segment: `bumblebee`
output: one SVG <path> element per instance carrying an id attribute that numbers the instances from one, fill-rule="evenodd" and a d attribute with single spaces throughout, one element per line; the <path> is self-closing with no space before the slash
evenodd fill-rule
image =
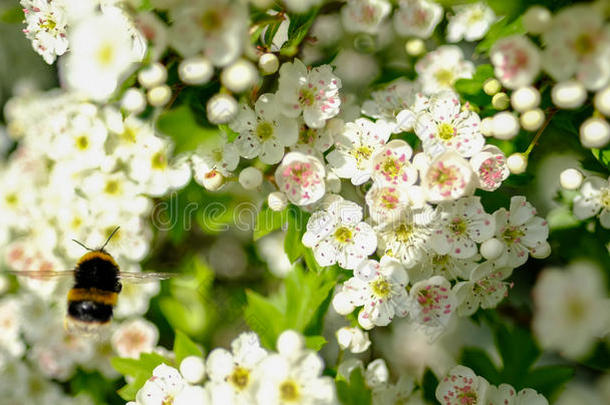
<path id="1" fill-rule="evenodd" d="M 64 323 L 66 329 L 69 333 L 88 334 L 94 334 L 98 332 L 100 327 L 109 325 L 112 319 L 114 306 L 117 304 L 118 296 L 122 288 L 122 280 L 133 283 L 167 279 L 176 275 L 172 273 L 139 272 L 121 272 L 118 265 L 112 256 L 104 249 L 119 228 L 117 227 L 110 235 L 102 247 L 94 250 L 75 240 L 74 241 L 89 251 L 78 260 L 74 270 L 54 271 L 11 271 L 13 275 L 42 279 L 50 279 L 59 277 L 74 276 L 74 283 L 67 295 L 67 310 Z"/>

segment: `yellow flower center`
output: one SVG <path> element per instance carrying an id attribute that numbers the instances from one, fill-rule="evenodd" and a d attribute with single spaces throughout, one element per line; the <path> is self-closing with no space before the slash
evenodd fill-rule
<path id="1" fill-rule="evenodd" d="M 395 231 L 396 239 L 400 242 L 407 242 L 410 238 L 413 232 L 413 226 L 409 224 L 402 224 L 398 226 L 398 227 Z"/>
<path id="2" fill-rule="evenodd" d="M 385 280 L 381 278 L 379 278 L 376 280 L 369 283 L 370 287 L 373 293 L 376 296 L 380 298 L 386 298 L 391 292 L 391 287 L 390 283 Z"/>
<path id="3" fill-rule="evenodd" d="M 159 151 L 152 156 L 151 163 L 152 168 L 158 170 L 162 170 L 166 168 L 167 166 L 167 159 L 165 154 L 161 151 Z"/>
<path id="4" fill-rule="evenodd" d="M 467 228 L 467 225 L 465 221 L 459 218 L 457 218 L 453 220 L 453 221 L 449 226 L 449 228 L 453 234 L 458 235 L 462 235 L 466 232 Z"/>
<path id="5" fill-rule="evenodd" d="M 109 180 L 108 182 L 107 180 L 104 190 L 104 192 L 108 194 L 118 194 L 120 188 L 119 183 L 118 181 L 114 180 Z"/>
<path id="6" fill-rule="evenodd" d="M 523 231 L 522 230 L 515 226 L 508 226 L 504 231 L 502 234 L 502 238 L 506 243 L 511 244 L 517 241 L 522 237 L 525 235 Z"/>
<path id="7" fill-rule="evenodd" d="M 294 402 L 298 401 L 300 397 L 299 388 L 295 381 L 290 380 L 282 382 L 279 388 L 280 394 L 280 400 L 288 402 Z"/>
<path id="8" fill-rule="evenodd" d="M 18 194 L 12 193 L 5 195 L 5 200 L 8 206 L 16 206 L 18 202 L 18 198 L 17 195 Z"/>
<path id="9" fill-rule="evenodd" d="M 483 11 L 479 9 L 475 10 L 469 15 L 468 22 L 470 24 L 473 24 L 483 19 L 484 15 Z"/>
<path id="10" fill-rule="evenodd" d="M 274 129 L 271 123 L 265 121 L 260 123 L 259 123 L 256 129 L 256 133 L 259 138 L 263 141 L 267 140 L 273 135 L 274 131 Z"/>
<path id="11" fill-rule="evenodd" d="M 310 89 L 306 87 L 302 87 L 299 92 L 299 104 L 302 106 L 311 106 L 314 104 L 315 98 L 314 94 Z"/>
<path id="12" fill-rule="evenodd" d="M 595 47 L 595 43 L 591 35 L 587 33 L 583 33 L 577 37 L 574 43 L 574 49 L 579 55 L 585 56 L 589 54 L 594 51 Z"/>
<path id="13" fill-rule="evenodd" d="M 437 126 L 437 136 L 442 139 L 442 140 L 447 141 L 451 139 L 455 136 L 456 132 L 455 127 L 448 123 L 442 123 Z"/>
<path id="14" fill-rule="evenodd" d="M 85 150 L 88 149 L 89 145 L 89 140 L 87 136 L 85 135 L 80 135 L 76 140 L 76 147 L 81 150 Z"/>
<path id="15" fill-rule="evenodd" d="M 249 385 L 250 372 L 246 369 L 242 367 L 235 367 L 233 372 L 229 378 L 229 380 L 237 389 L 242 390 Z"/>
<path id="16" fill-rule="evenodd" d="M 223 19 L 218 10 L 210 9 L 202 15 L 200 20 L 201 26 L 205 31 L 213 31 L 219 29 L 222 25 Z"/>
<path id="17" fill-rule="evenodd" d="M 371 156 L 373 151 L 372 148 L 366 145 L 363 145 L 356 149 L 351 151 L 351 155 L 356 159 L 358 165 L 360 165 L 364 160 L 368 160 Z"/>
<path id="18" fill-rule="evenodd" d="M 334 234 L 335 239 L 339 242 L 344 244 L 351 241 L 353 235 L 351 230 L 349 228 L 345 227 L 340 227 L 338 228 L 337 228 Z"/>
<path id="19" fill-rule="evenodd" d="M 400 171 L 400 166 L 396 161 L 396 160 L 392 158 L 388 158 L 384 163 L 383 168 L 383 172 L 389 176 L 391 177 L 395 177 L 399 175 Z"/>
<path id="20" fill-rule="evenodd" d="M 448 69 L 439 69 L 434 75 L 436 80 L 443 86 L 448 87 L 452 86 L 455 79 L 452 71 Z"/>
<path id="21" fill-rule="evenodd" d="M 105 43 L 98 49 L 96 57 L 101 66 L 106 66 L 110 65 L 113 61 L 115 57 L 115 50 L 112 43 Z"/>
<path id="22" fill-rule="evenodd" d="M 122 134 L 121 133 L 121 138 L 126 141 L 131 143 L 135 143 L 136 141 L 137 132 L 132 128 L 127 126 L 126 125 Z"/>
<path id="23" fill-rule="evenodd" d="M 56 22 L 52 19 L 47 16 L 47 19 L 43 22 L 45 23 L 40 24 L 40 27 L 45 30 L 50 31 L 54 30 L 56 27 Z"/>
<path id="24" fill-rule="evenodd" d="M 601 193 L 601 202 L 605 209 L 610 210 L 610 188 L 602 188 Z"/>

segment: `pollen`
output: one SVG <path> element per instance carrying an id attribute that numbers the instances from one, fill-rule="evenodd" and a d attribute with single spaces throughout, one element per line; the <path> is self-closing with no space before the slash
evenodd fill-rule
<path id="1" fill-rule="evenodd" d="M 369 283 L 371 290 L 376 297 L 381 298 L 385 298 L 390 295 L 391 291 L 391 286 L 389 282 L 381 278 L 378 279 Z"/>
<path id="2" fill-rule="evenodd" d="M 282 383 L 279 388 L 280 394 L 280 400 L 288 402 L 297 402 L 300 397 L 299 388 L 296 382 L 291 380 L 287 380 Z"/>
<path id="3" fill-rule="evenodd" d="M 343 244 L 347 243 L 351 241 L 353 236 L 352 232 L 349 228 L 345 227 L 341 227 L 337 228 L 334 234 L 335 239 L 339 242 Z"/>
<path id="4" fill-rule="evenodd" d="M 114 60 L 115 56 L 115 51 L 113 45 L 109 43 L 105 43 L 98 49 L 97 54 L 97 59 L 99 63 L 103 66 L 107 66 L 111 64 Z"/>
<path id="5" fill-rule="evenodd" d="M 256 133 L 259 138 L 263 141 L 265 141 L 272 137 L 274 132 L 273 126 L 269 122 L 265 121 L 259 123 L 256 129 Z"/>
<path id="6" fill-rule="evenodd" d="M 442 123 L 438 125 L 437 129 L 437 133 L 438 137 L 445 141 L 447 141 L 451 139 L 455 136 L 456 132 L 456 131 L 455 127 L 448 123 Z"/>
<path id="7" fill-rule="evenodd" d="M 247 369 L 238 366 L 234 368 L 233 373 L 229 376 L 229 380 L 234 386 L 240 390 L 242 390 L 248 386 L 250 378 L 250 373 Z"/>

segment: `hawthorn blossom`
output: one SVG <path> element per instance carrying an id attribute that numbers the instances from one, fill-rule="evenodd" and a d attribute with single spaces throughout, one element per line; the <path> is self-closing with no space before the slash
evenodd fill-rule
<path id="1" fill-rule="evenodd" d="M 428 107 L 417 116 L 414 127 L 415 133 L 422 141 L 424 151 L 431 159 L 448 150 L 454 150 L 464 157 L 471 157 L 483 148 L 485 141 L 483 136 L 480 132 L 480 119 L 477 114 L 469 110 L 461 111 L 459 99 L 455 93 L 447 91 L 439 93 L 430 98 Z"/>
<path id="2" fill-rule="evenodd" d="M 327 151 L 333 144 L 335 136 L 343 131 L 343 120 L 336 118 L 334 118 L 327 121 L 325 126 L 322 128 L 310 128 L 299 118 L 298 139 L 290 148 L 291 151 L 297 151 L 307 155 L 313 155 L 323 160 L 323 152 Z"/>
<path id="3" fill-rule="evenodd" d="M 441 254 L 435 253 L 430 255 L 427 261 L 419 263 L 408 270 L 410 282 L 417 282 L 429 278 L 434 275 L 442 276 L 448 280 L 468 279 L 473 269 L 477 266 L 481 256 L 477 254 L 468 258 L 464 259 L 457 258 L 448 254 Z"/>
<path id="4" fill-rule="evenodd" d="M 335 333 L 340 350 L 348 350 L 352 353 L 356 354 L 365 352 L 370 347 L 371 343 L 368 332 L 363 332 L 359 327 L 342 327 Z"/>
<path id="5" fill-rule="evenodd" d="M 472 194 L 475 188 L 476 180 L 472 169 L 467 161 L 455 152 L 448 151 L 436 157 L 430 164 L 422 175 L 422 186 L 426 191 L 429 202 L 438 202 L 446 200 L 452 200 Z"/>
<path id="6" fill-rule="evenodd" d="M 495 219 L 496 226 L 495 237 L 505 244 L 505 248 L 501 256 L 497 260 L 497 264 L 513 268 L 523 265 L 527 260 L 528 254 L 543 245 L 548 237 L 549 229 L 547 221 L 540 217 L 536 216 L 536 209 L 522 196 L 512 196 L 509 211 L 502 207 L 493 214 Z"/>
<path id="7" fill-rule="evenodd" d="M 497 19 L 492 9 L 483 2 L 476 3 L 454 6 L 453 10 L 455 14 L 448 19 L 447 34 L 447 38 L 448 42 L 458 42 L 463 39 L 467 41 L 474 41 L 479 40 L 484 37 L 491 25 Z"/>
<path id="8" fill-rule="evenodd" d="M 413 151 L 410 145 L 403 140 L 397 139 L 389 142 L 374 153 L 372 161 L 373 167 L 373 172 L 372 177 L 374 182 L 379 183 L 384 183 L 395 186 L 407 187 L 415 183 L 417 179 L 417 170 L 411 165 L 410 161 Z"/>
<path id="9" fill-rule="evenodd" d="M 297 118 L 302 112 L 305 123 L 312 128 L 320 128 L 324 126 L 325 121 L 337 115 L 341 102 L 339 91 L 342 82 L 332 72 L 332 68 L 328 65 L 324 65 L 314 68 L 310 71 L 298 58 L 291 62 L 287 62 L 282 65 L 279 71 L 278 90 L 276 94 L 280 110 L 286 117 Z"/>
<path id="10" fill-rule="evenodd" d="M 324 211 L 317 211 L 308 219 L 307 230 L 303 236 L 302 241 L 305 246 L 313 249 L 314 256 L 319 266 L 330 266 L 337 263 L 343 268 L 353 270 L 371 254 L 375 252 L 377 245 L 377 240 L 374 232 L 370 225 L 362 221 L 363 216 L 362 207 L 350 201 L 339 199 L 334 202 Z"/>
<path id="11" fill-rule="evenodd" d="M 453 90 L 453 85 L 457 79 L 464 78 L 471 78 L 475 70 L 474 64 L 470 61 L 464 60 L 462 49 L 454 45 L 443 45 L 428 53 L 416 63 L 415 68 L 418 74 L 423 87 L 424 94 L 430 95 L 445 90 Z"/>
<path id="12" fill-rule="evenodd" d="M 328 162 L 338 176 L 342 178 L 350 178 L 354 185 L 359 185 L 365 183 L 372 175 L 374 168 L 373 159 L 375 152 L 383 146 L 389 138 L 392 132 L 390 125 L 386 122 L 382 120 L 373 122 L 365 118 L 360 118 L 353 122 L 346 123 L 342 134 L 338 134 L 335 138 L 335 149 L 326 156 Z"/>
<path id="13" fill-rule="evenodd" d="M 607 333 L 610 319 L 608 315 L 608 300 L 600 267 L 588 261 L 572 262 L 567 268 L 563 269 L 550 268 L 543 271 L 534 286 L 533 295 L 535 305 L 533 323 L 533 330 L 542 347 L 561 351 L 566 356 L 572 358 L 581 358 L 589 353 L 597 339 Z"/>
<path id="14" fill-rule="evenodd" d="M 538 48 L 525 36 L 521 35 L 512 35 L 500 39 L 496 41 L 490 50 L 490 59 L 494 67 L 494 73 L 504 86 L 510 89 L 515 89 L 532 84 L 540 70 L 540 56 Z"/>
<path id="15" fill-rule="evenodd" d="M 279 110 L 276 95 L 267 93 L 260 96 L 256 102 L 253 111 L 248 105 L 242 105 L 239 115 L 231 122 L 230 127 L 233 131 L 239 132 L 239 136 L 235 139 L 234 144 L 241 156 L 250 159 L 257 157 L 264 163 L 275 164 L 282 160 L 284 153 L 284 147 L 293 145 L 297 141 L 298 131 L 297 123 L 293 120 L 282 115 Z"/>
<path id="16" fill-rule="evenodd" d="M 610 182 L 598 176 L 590 176 L 584 180 L 580 188 L 579 193 L 573 200 L 573 207 L 574 215 L 579 219 L 586 219 L 599 214 L 600 223 L 605 229 L 610 229 Z"/>
<path id="17" fill-rule="evenodd" d="M 354 276 L 343 284 L 343 292 L 347 294 L 352 305 L 356 307 L 363 307 L 359 312 L 358 319 L 361 326 L 366 329 L 370 329 L 373 325 L 378 326 L 387 326 L 395 316 L 402 317 L 407 316 L 407 301 L 408 295 L 406 289 L 408 282 L 408 275 L 404 268 L 398 260 L 388 256 L 383 256 L 380 261 L 370 260 L 362 262 L 354 271 Z"/>
<path id="18" fill-rule="evenodd" d="M 289 152 L 284 157 L 281 163 L 277 168 L 275 172 L 275 177 L 279 190 L 285 193 L 289 201 L 296 205 L 302 206 L 312 204 L 318 201 L 324 196 L 326 191 L 325 181 L 326 172 L 322 163 L 319 159 L 313 156 L 308 156 L 298 152 Z"/>
<path id="19" fill-rule="evenodd" d="M 267 352 L 261 347 L 258 336 L 252 332 L 241 333 L 231 344 L 232 348 L 231 352 L 222 348 L 215 348 L 208 356 L 206 366 L 210 381 L 207 386 L 210 393 L 212 405 L 232 404 L 237 405 L 248 405 L 254 403 L 254 389 L 257 384 L 256 375 L 256 368 L 267 356 Z"/>
<path id="20" fill-rule="evenodd" d="M 430 340 L 436 340 L 444 331 L 457 306 L 457 302 L 454 291 L 452 291 L 450 282 L 442 276 L 434 276 L 428 279 L 420 281 L 414 284 L 409 293 L 408 306 L 408 310 L 411 317 L 424 331 Z"/>
<path id="21" fill-rule="evenodd" d="M 448 254 L 455 257 L 464 259 L 474 256 L 477 252 L 477 243 L 481 243 L 494 236 L 495 230 L 495 223 L 492 215 L 485 213 L 484 209 L 480 201 L 480 197 L 471 196 L 461 198 L 455 201 L 446 201 L 442 202 L 438 205 L 439 217 L 438 227 L 432 235 L 430 241 L 431 245 L 436 252 L 440 254 Z"/>
<path id="22" fill-rule="evenodd" d="M 414 113 L 410 110 L 418 110 L 423 103 L 423 94 L 420 93 L 421 85 L 417 82 L 409 81 L 402 77 L 393 81 L 381 89 L 371 93 L 371 99 L 364 102 L 362 106 L 362 113 L 376 119 L 382 119 L 387 122 L 394 124 L 394 133 L 408 130 L 409 126 L 408 120 L 400 120 L 398 117 L 399 113 L 406 110 L 410 112 L 409 118 Z M 404 113 L 401 118 L 405 117 Z"/>
<path id="23" fill-rule="evenodd" d="M 497 387 L 493 386 L 489 386 L 488 398 L 491 405 L 548 405 L 548 400 L 543 395 L 539 394 L 534 390 L 530 388 L 525 388 L 517 392 L 511 385 L 503 383 Z"/>
<path id="24" fill-rule="evenodd" d="M 68 4 L 60 0 L 49 1 L 45 0 L 21 0 L 25 19 L 24 21 L 27 25 L 23 31 L 28 39 L 32 42 L 32 46 L 35 51 L 42 56 L 46 63 L 51 64 L 55 61 L 56 57 L 62 55 L 67 51 L 69 43 L 67 35 L 68 23 L 67 8 Z"/>
<path id="25" fill-rule="evenodd" d="M 201 389 L 201 387 L 190 387 L 176 369 L 165 364 L 161 364 L 153 370 L 152 375 L 145 383 L 136 395 L 136 403 L 139 405 L 162 405 L 169 403 L 176 405 L 185 405 L 193 403 L 194 398 L 189 388 Z"/>
<path id="26" fill-rule="evenodd" d="M 399 9 L 395 11 L 393 19 L 395 29 L 398 34 L 404 37 L 413 36 L 425 39 L 430 37 L 437 25 L 441 20 L 443 16 L 443 10 L 442 6 L 432 1 L 426 0 L 401 0 L 399 4 Z"/>
<path id="27" fill-rule="evenodd" d="M 426 204 L 423 208 L 413 209 L 404 209 L 399 216 L 394 217 L 391 221 L 376 226 L 375 230 L 377 234 L 379 250 L 379 255 L 388 255 L 397 259 L 406 267 L 410 268 L 419 263 L 426 261 L 431 255 L 430 239 L 436 225 L 437 217 L 435 211 Z"/>
<path id="28" fill-rule="evenodd" d="M 190 159 L 193 171 L 193 178 L 199 185 L 204 185 L 206 176 L 216 172 L 227 178 L 232 175 L 232 171 L 236 169 L 239 162 L 239 153 L 234 143 L 228 143 L 223 136 L 214 147 L 201 148 L 190 156 Z"/>
<path id="29" fill-rule="evenodd" d="M 606 23 L 604 15 L 595 8 L 587 4 L 579 4 L 563 8 L 554 16 L 550 28 L 543 33 L 543 39 L 546 46 L 542 54 L 542 63 L 546 71 L 557 81 L 566 81 L 574 76 L 589 90 L 598 90 L 605 86 L 610 78 L 610 68 L 607 63 L 610 58 L 610 26 Z"/>
<path id="30" fill-rule="evenodd" d="M 412 188 L 375 183 L 367 192 L 365 196 L 365 201 L 367 205 L 371 219 L 378 224 L 381 224 L 390 221 L 394 218 L 398 218 L 403 210 L 410 208 L 412 203 L 408 193 Z"/>
<path id="31" fill-rule="evenodd" d="M 475 268 L 470 275 L 469 281 L 458 282 L 454 287 L 454 291 L 458 302 L 457 310 L 458 316 L 469 316 L 475 313 L 479 307 L 484 309 L 495 308 L 508 294 L 509 282 L 503 281 L 512 274 L 513 267 L 502 267 L 496 268 L 492 262 L 484 262 Z"/>
<path id="32" fill-rule="evenodd" d="M 363 32 L 371 34 L 377 33 L 380 25 L 389 14 L 392 8 L 391 4 L 386 0 L 349 0 L 346 5 L 342 7 L 341 12 L 342 20 L 344 29 L 349 32 Z"/>
<path id="33" fill-rule="evenodd" d="M 447 375 L 441 380 L 436 390 L 436 398 L 441 404 L 445 405 L 486 404 L 488 399 L 490 386 L 488 382 L 482 377 L 477 376 L 472 370 L 464 366 L 458 365 L 451 369 Z"/>
<path id="34" fill-rule="evenodd" d="M 113 348 L 119 357 L 126 357 L 138 359 L 141 353 L 151 353 L 158 341 L 159 333 L 155 325 L 143 319 L 136 319 L 126 322 L 120 325 L 117 330 L 112 333 L 111 342 Z"/>
<path id="35" fill-rule="evenodd" d="M 494 191 L 500 187 L 503 181 L 507 179 L 510 173 L 507 164 L 505 155 L 499 148 L 493 145 L 485 145 L 482 150 L 470 158 L 469 162 L 473 169 L 478 180 L 477 187 L 487 191 Z"/>

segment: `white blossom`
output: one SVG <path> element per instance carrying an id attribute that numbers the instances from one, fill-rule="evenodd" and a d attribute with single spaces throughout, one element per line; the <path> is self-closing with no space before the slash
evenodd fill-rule
<path id="1" fill-rule="evenodd" d="M 350 0 L 341 10 L 342 21 L 345 30 L 349 32 L 363 32 L 373 34 L 377 33 L 380 25 L 389 14 L 392 8 L 391 4 L 386 0 Z"/>
<path id="2" fill-rule="evenodd" d="M 318 201 L 325 195 L 326 189 L 325 181 L 326 172 L 324 166 L 320 160 L 313 156 L 308 156 L 298 152 L 289 152 L 284 157 L 281 163 L 277 168 L 275 172 L 275 177 L 279 190 L 285 193 L 289 201 L 296 205 L 302 206 L 312 204 Z"/>
<path id="3" fill-rule="evenodd" d="M 490 58 L 493 65 L 495 75 L 502 83 L 507 88 L 514 89 L 532 84 L 540 70 L 540 56 L 538 48 L 525 36 L 519 35 L 513 35 L 502 38 L 495 42 L 490 51 Z"/>
<path id="4" fill-rule="evenodd" d="M 600 224 L 605 228 L 610 229 L 610 182 L 598 176 L 590 176 L 583 181 L 579 193 L 574 199 L 573 204 L 574 215 L 579 219 L 586 219 L 599 214 Z"/>
<path id="5" fill-rule="evenodd" d="M 430 95 L 445 90 L 452 90 L 456 80 L 462 78 L 471 78 L 475 70 L 473 63 L 464 59 L 462 49 L 454 45 L 443 45 L 428 53 L 416 63 L 415 68 L 419 76 L 425 94 Z"/>
<path id="6" fill-rule="evenodd" d="M 436 398 L 441 404 L 446 405 L 486 404 L 488 399 L 490 386 L 488 382 L 482 377 L 477 376 L 472 370 L 464 366 L 458 365 L 451 369 L 447 375 L 441 380 L 436 390 Z"/>
<path id="7" fill-rule="evenodd" d="M 415 36 L 425 39 L 430 37 L 437 25 L 441 20 L 443 16 L 443 7 L 433 1 L 425 0 L 402 0 L 399 4 L 399 9 L 395 11 L 393 20 L 395 29 L 398 34 L 402 36 Z"/>
<path id="8" fill-rule="evenodd" d="M 449 18 L 449 22 L 447 28 L 447 40 L 450 42 L 457 42 L 463 39 L 467 41 L 473 41 L 480 40 L 485 35 L 496 18 L 495 14 L 492 9 L 483 2 L 477 2 L 477 3 L 461 5 L 453 7 L 454 15 Z"/>
<path id="9" fill-rule="evenodd" d="M 456 310 L 457 305 L 457 301 L 454 290 L 452 291 L 450 282 L 442 276 L 434 276 L 428 279 L 420 281 L 414 284 L 409 293 L 408 306 L 408 310 L 411 317 L 424 331 L 431 341 L 436 340 L 444 331 L 447 326 L 450 319 Z"/>
<path id="10" fill-rule="evenodd" d="M 465 159 L 455 152 L 451 151 L 447 151 L 436 157 L 422 175 L 422 185 L 426 191 L 428 200 L 432 202 L 438 202 L 448 200 L 452 200 L 472 194 L 476 184 L 476 178 L 470 165 Z"/>
<path id="11" fill-rule="evenodd" d="M 454 287 L 454 291 L 458 302 L 457 310 L 458 316 L 469 316 L 475 313 L 479 307 L 484 309 L 495 308 L 498 304 L 508 293 L 509 283 L 503 281 L 511 275 L 513 269 L 510 267 L 505 267 L 495 268 L 493 262 L 484 262 L 475 268 L 470 275 L 469 281 L 458 282 Z"/>

